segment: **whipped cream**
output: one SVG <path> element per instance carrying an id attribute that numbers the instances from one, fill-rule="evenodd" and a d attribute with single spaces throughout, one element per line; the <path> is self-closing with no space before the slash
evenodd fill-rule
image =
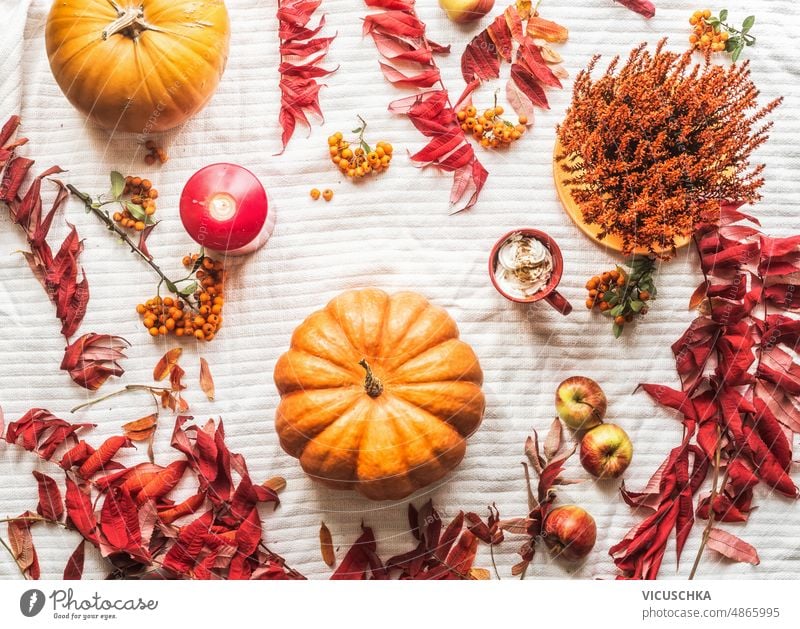
<path id="1" fill-rule="evenodd" d="M 529 299 L 546 287 L 552 275 L 553 269 L 553 261 L 551 253 L 543 242 L 534 237 L 518 232 L 509 237 L 499 248 L 495 265 L 495 279 L 502 290 L 510 296 L 521 299 Z"/>

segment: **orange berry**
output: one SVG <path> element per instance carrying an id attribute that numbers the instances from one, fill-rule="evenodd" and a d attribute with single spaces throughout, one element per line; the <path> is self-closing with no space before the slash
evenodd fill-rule
<path id="1" fill-rule="evenodd" d="M 334 194 L 333 190 L 329 189 L 325 189 L 322 193 L 323 199 L 327 202 L 331 201 L 332 197 L 333 198 Z"/>
<path id="2" fill-rule="evenodd" d="M 312 188 L 310 192 L 310 195 L 313 200 L 317 200 L 320 198 L 321 194 L 320 190 L 316 188 Z"/>

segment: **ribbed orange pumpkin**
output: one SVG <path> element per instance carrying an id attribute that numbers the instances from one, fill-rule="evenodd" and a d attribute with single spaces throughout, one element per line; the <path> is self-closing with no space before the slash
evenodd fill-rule
<path id="1" fill-rule="evenodd" d="M 441 478 L 460 463 L 466 451 L 466 440 L 479 426 L 486 406 L 481 388 L 483 376 L 477 357 L 469 345 L 460 340 L 456 324 L 444 309 L 431 304 L 419 294 L 404 291 L 390 296 L 377 288 L 344 292 L 322 309 L 309 316 L 293 333 L 290 350 L 280 357 L 273 374 L 281 399 L 276 415 L 276 427 L 283 450 L 298 458 L 307 474 L 332 488 L 354 490 L 373 500 L 401 499 Z"/>
<path id="2" fill-rule="evenodd" d="M 170 129 L 182 123 L 205 105 L 216 89 L 227 60 L 229 41 L 229 22 L 224 0 L 54 0 L 46 25 L 46 46 L 52 72 L 60 88 L 75 107 L 106 129 L 146 134 Z"/>

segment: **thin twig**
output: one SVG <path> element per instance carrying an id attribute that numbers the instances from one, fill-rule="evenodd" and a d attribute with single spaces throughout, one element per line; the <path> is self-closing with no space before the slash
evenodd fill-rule
<path id="1" fill-rule="evenodd" d="M 70 412 L 73 413 L 84 408 L 94 405 L 121 394 L 132 391 L 147 391 L 154 395 L 157 392 L 161 392 L 165 391 L 172 392 L 173 388 L 152 386 L 148 385 L 129 384 L 121 389 L 83 403 L 72 408 Z"/>

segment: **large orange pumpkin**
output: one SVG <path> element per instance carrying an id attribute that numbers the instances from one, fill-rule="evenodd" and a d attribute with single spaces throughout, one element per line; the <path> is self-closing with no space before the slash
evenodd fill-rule
<path id="1" fill-rule="evenodd" d="M 297 458 L 308 475 L 335 489 L 352 489 L 374 500 L 399 499 L 440 479 L 463 460 L 467 439 L 479 426 L 486 406 L 481 388 L 483 376 L 477 357 L 469 345 L 460 340 L 456 324 L 446 311 L 413 292 L 402 292 L 391 295 L 375 288 L 345 292 L 334 299 L 323 309 L 310 315 L 293 333 L 290 349 L 276 363 L 274 377 L 281 399 L 276 414 L 276 428 L 284 451 Z"/>
<path id="2" fill-rule="evenodd" d="M 226 64 L 229 44 L 229 20 L 223 0 L 54 0 L 46 25 L 46 46 L 52 72 L 60 88 L 75 107 L 106 129 L 142 133 L 158 132 L 175 127 L 200 110 L 214 93 Z"/>

